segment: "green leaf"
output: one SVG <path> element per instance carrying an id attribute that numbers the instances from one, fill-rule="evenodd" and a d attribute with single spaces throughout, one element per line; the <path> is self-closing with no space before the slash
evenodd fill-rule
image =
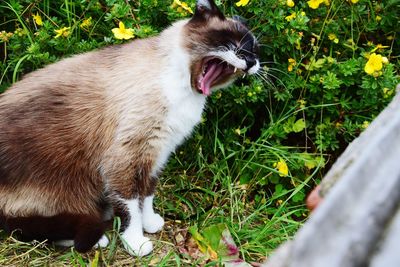
<path id="1" fill-rule="evenodd" d="M 219 244 L 221 239 L 222 233 L 226 227 L 226 225 L 224 224 L 216 224 L 218 225 L 213 225 L 204 229 L 203 232 L 203 236 L 205 240 L 206 240 L 208 244 L 214 251 L 218 250 Z"/>
<path id="2" fill-rule="evenodd" d="M 299 132 L 303 131 L 305 129 L 306 125 L 304 119 L 300 119 L 298 120 L 294 123 L 292 128 L 294 132 L 298 133 Z"/>
<path id="3" fill-rule="evenodd" d="M 286 133 L 291 133 L 293 130 L 293 126 L 295 119 L 294 115 L 293 117 L 290 117 L 284 125 L 283 128 Z"/>
<path id="4" fill-rule="evenodd" d="M 199 246 L 199 249 L 209 258 L 213 260 L 220 260 L 225 266 L 232 267 L 248 267 L 252 266 L 239 258 L 239 249 L 236 245 L 232 237 L 228 228 L 225 224 L 221 223 L 221 224 L 212 225 L 206 228 L 200 233 L 199 232 L 196 226 L 190 227 L 189 231 L 192 235 L 192 237 L 196 242 Z"/>
<path id="5" fill-rule="evenodd" d="M 305 194 L 302 192 L 300 191 L 294 195 L 292 199 L 294 203 L 295 202 L 302 202 L 305 198 Z"/>

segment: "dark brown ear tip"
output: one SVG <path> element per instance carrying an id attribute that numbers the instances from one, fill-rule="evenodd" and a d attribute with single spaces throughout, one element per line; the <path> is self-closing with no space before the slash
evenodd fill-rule
<path id="1" fill-rule="evenodd" d="M 214 1 L 210 0 L 198 0 L 196 3 L 196 7 L 194 15 L 191 21 L 194 22 L 198 22 L 205 21 L 210 18 L 213 17 L 217 17 L 222 20 L 225 20 L 226 18 L 215 3 Z"/>

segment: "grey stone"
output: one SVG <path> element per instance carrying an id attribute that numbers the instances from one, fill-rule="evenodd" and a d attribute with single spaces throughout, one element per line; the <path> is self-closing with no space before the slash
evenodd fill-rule
<path id="1" fill-rule="evenodd" d="M 321 194 L 324 199 L 308 220 L 295 236 L 289 248 L 284 249 L 285 257 L 281 257 L 282 253 L 279 249 L 276 256 L 271 256 L 270 260 L 265 263 L 264 267 L 355 267 L 362 266 L 383 267 L 400 266 L 400 139 L 400 93 L 397 94 L 390 104 L 370 125 L 361 135 L 352 142 L 326 175 L 321 184 Z"/>

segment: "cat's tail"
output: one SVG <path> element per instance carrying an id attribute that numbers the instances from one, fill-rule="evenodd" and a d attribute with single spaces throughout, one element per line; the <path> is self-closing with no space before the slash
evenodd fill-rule
<path id="1" fill-rule="evenodd" d="M 106 222 L 100 218 L 89 215 L 64 213 L 48 217 L 43 216 L 11 217 L 6 216 L 0 212 L 0 227 L 9 233 L 14 233 L 17 238 L 23 241 L 33 241 L 31 240 L 45 241 L 74 240 L 74 247 L 79 252 L 87 252 L 97 243 L 107 229 L 111 227 L 109 220 Z"/>

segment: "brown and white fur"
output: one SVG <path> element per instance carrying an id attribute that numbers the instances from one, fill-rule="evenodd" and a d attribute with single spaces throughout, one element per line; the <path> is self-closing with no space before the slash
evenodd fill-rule
<path id="1" fill-rule="evenodd" d="M 15 84 L 0 97 L 0 226 L 8 231 L 19 230 L 23 239 L 47 239 L 51 241 L 72 239 L 78 251 L 86 251 L 99 241 L 103 245 L 107 245 L 107 239 L 103 235 L 114 216 L 120 216 L 123 222 L 122 235 L 126 249 L 132 254 L 141 256 L 152 252 L 152 244 L 142 231 L 153 233 L 163 229 L 164 219 L 154 212 L 152 205 L 157 178 L 172 151 L 189 136 L 195 125 L 199 123 L 210 90 L 228 85 L 239 75 L 256 73 L 259 68 L 256 39 L 241 21 L 224 17 L 212 0 L 198 0 L 193 18 L 176 22 L 158 36 L 114 46 L 68 58 L 31 73 Z"/>

